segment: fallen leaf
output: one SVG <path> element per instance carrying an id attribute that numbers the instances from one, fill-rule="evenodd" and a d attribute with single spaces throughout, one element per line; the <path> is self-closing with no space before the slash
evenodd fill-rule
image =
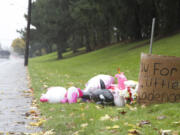
<path id="1" fill-rule="evenodd" d="M 140 128 L 139 125 L 129 124 L 130 123 L 125 123 L 123 124 L 134 129 L 139 129 Z"/>
<path id="2" fill-rule="evenodd" d="M 47 131 L 42 135 L 54 135 L 55 134 L 54 129 L 52 129 Z"/>
<path id="3" fill-rule="evenodd" d="M 172 124 L 176 125 L 180 125 L 180 121 L 176 122 L 172 122 Z"/>
<path id="4" fill-rule="evenodd" d="M 84 132 L 84 130 L 81 130 L 77 131 L 71 135 L 79 135 L 80 132 Z"/>
<path id="5" fill-rule="evenodd" d="M 81 127 L 84 128 L 88 126 L 88 123 L 85 123 L 81 124 Z"/>
<path id="6" fill-rule="evenodd" d="M 94 121 L 93 117 L 92 119 L 91 117 L 90 121 Z"/>
<path id="7" fill-rule="evenodd" d="M 140 121 L 138 125 L 140 126 L 138 127 L 142 127 L 144 125 L 151 124 L 150 121 L 146 120 L 141 120 L 143 121 Z"/>
<path id="8" fill-rule="evenodd" d="M 26 123 L 22 121 L 23 122 L 17 122 L 17 124 L 25 125 L 24 124 Z"/>
<path id="9" fill-rule="evenodd" d="M 142 105 L 141 106 L 142 109 L 146 108 L 146 105 L 144 104 Z"/>
<path id="10" fill-rule="evenodd" d="M 166 118 L 166 116 L 159 116 L 158 115 L 157 120 L 162 120 Z"/>
<path id="11" fill-rule="evenodd" d="M 55 110 L 55 108 L 50 108 L 49 111 L 51 111 L 51 112 Z"/>
<path id="12" fill-rule="evenodd" d="M 79 131 L 77 131 L 72 134 L 73 135 L 79 135 Z"/>
<path id="13" fill-rule="evenodd" d="M 116 129 L 120 128 L 119 125 L 116 125 L 112 126 L 112 129 Z"/>
<path id="14" fill-rule="evenodd" d="M 31 115 L 32 114 L 35 114 L 37 112 L 34 110 L 30 110 Z"/>
<path id="15" fill-rule="evenodd" d="M 180 132 L 176 131 L 173 131 L 172 135 L 179 135 Z"/>
<path id="16" fill-rule="evenodd" d="M 69 114 L 70 117 L 73 117 L 74 115 L 73 111 L 72 113 Z"/>
<path id="17" fill-rule="evenodd" d="M 105 107 L 96 105 L 95 107 L 100 110 L 101 109 L 103 109 Z"/>
<path id="18" fill-rule="evenodd" d="M 32 122 L 31 121 L 30 126 L 34 126 L 38 127 L 42 126 L 42 125 L 46 120 L 43 118 L 42 118 L 37 121 L 39 122 Z"/>
<path id="19" fill-rule="evenodd" d="M 110 119 L 110 117 L 107 113 L 106 115 L 101 117 L 100 119 L 101 121 L 105 121 Z"/>
<path id="20" fill-rule="evenodd" d="M 106 128 L 107 130 L 111 130 L 120 128 L 119 125 L 115 125 L 113 126 L 107 126 Z"/>
<path id="21" fill-rule="evenodd" d="M 132 111 L 136 111 L 137 109 L 137 107 L 133 107 L 128 104 L 125 105 Z"/>
<path id="22" fill-rule="evenodd" d="M 82 117 L 84 118 L 85 117 L 85 113 L 82 113 L 81 116 Z"/>
<path id="23" fill-rule="evenodd" d="M 121 113 L 123 115 L 125 115 L 127 112 L 123 110 L 124 111 L 118 112 Z"/>
<path id="24" fill-rule="evenodd" d="M 14 132 L 9 132 L 10 135 L 11 133 L 11 135 L 16 133 Z"/>
<path id="25" fill-rule="evenodd" d="M 139 131 L 136 129 L 131 129 L 129 130 L 128 131 L 128 135 L 140 135 L 140 131 Z"/>
<path id="26" fill-rule="evenodd" d="M 125 108 L 118 108 L 115 110 L 120 111 L 124 109 Z"/>
<path id="27" fill-rule="evenodd" d="M 172 135 L 172 131 L 170 130 L 162 130 L 161 128 L 160 133 L 162 135 Z"/>
<path id="28" fill-rule="evenodd" d="M 117 116 L 113 118 L 111 118 L 111 122 L 112 120 L 114 122 L 119 120 L 119 117 Z"/>
<path id="29" fill-rule="evenodd" d="M 44 84 L 43 86 L 44 88 L 48 88 L 48 85 Z"/>

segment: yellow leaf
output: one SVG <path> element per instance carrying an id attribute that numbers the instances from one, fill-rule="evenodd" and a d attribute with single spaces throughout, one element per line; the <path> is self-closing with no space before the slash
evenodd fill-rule
<path id="1" fill-rule="evenodd" d="M 116 125 L 112 126 L 112 129 L 116 129 L 120 128 L 119 125 Z"/>
<path id="2" fill-rule="evenodd" d="M 136 129 L 141 128 L 139 126 L 127 123 L 126 125 L 133 128 L 134 129 Z"/>
<path id="3" fill-rule="evenodd" d="M 161 128 L 160 132 L 162 135 L 166 135 L 167 134 L 168 135 L 172 134 L 172 130 L 162 130 Z"/>
<path id="4" fill-rule="evenodd" d="M 39 122 L 32 122 L 31 121 L 30 126 L 34 126 L 38 127 L 42 126 L 42 125 L 46 120 L 42 118 L 37 121 Z"/>
<path id="5" fill-rule="evenodd" d="M 84 128 L 88 126 L 88 123 L 85 123 L 81 124 L 81 127 Z"/>
<path id="6" fill-rule="evenodd" d="M 146 108 L 146 105 L 142 104 L 144 105 L 141 105 L 141 108 L 144 108 L 142 109 Z"/>
<path id="7" fill-rule="evenodd" d="M 112 128 L 109 126 L 107 126 L 106 129 L 108 129 L 108 130 Z"/>
<path id="8" fill-rule="evenodd" d="M 98 109 L 101 109 L 101 107 L 99 106 L 94 106 Z"/>
<path id="9" fill-rule="evenodd" d="M 36 111 L 34 110 L 30 110 L 31 115 L 32 114 L 36 113 Z"/>
<path id="10" fill-rule="evenodd" d="M 93 117 L 92 119 L 91 117 L 90 121 L 94 121 Z"/>
<path id="11" fill-rule="evenodd" d="M 132 111 L 136 111 L 137 109 L 137 107 L 133 107 L 128 104 L 126 104 L 126 108 L 127 107 Z"/>
<path id="12" fill-rule="evenodd" d="M 54 129 L 52 129 L 50 130 L 45 132 L 43 135 L 54 135 L 55 134 Z"/>
<path id="13" fill-rule="evenodd" d="M 109 130 L 116 129 L 120 128 L 119 125 L 113 125 L 115 126 L 110 127 L 112 126 L 107 126 L 106 129 Z"/>
<path id="14" fill-rule="evenodd" d="M 76 132 L 71 135 L 79 135 L 79 131 L 76 131 Z"/>
<path id="15" fill-rule="evenodd" d="M 174 135 L 179 135 L 180 132 L 176 131 L 175 131 L 171 134 Z"/>
<path id="16" fill-rule="evenodd" d="M 172 124 L 179 125 L 180 125 L 180 121 L 176 122 L 172 122 Z"/>
<path id="17" fill-rule="evenodd" d="M 141 132 L 136 129 L 131 129 L 129 130 L 128 131 L 128 135 L 139 135 L 140 133 Z"/>
<path id="18" fill-rule="evenodd" d="M 101 121 L 105 121 L 110 119 L 110 117 L 107 113 L 106 115 L 101 117 L 100 119 Z"/>

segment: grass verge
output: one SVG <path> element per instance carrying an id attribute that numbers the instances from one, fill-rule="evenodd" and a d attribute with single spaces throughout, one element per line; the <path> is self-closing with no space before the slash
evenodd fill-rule
<path id="1" fill-rule="evenodd" d="M 170 103 L 157 105 L 153 105 L 146 107 L 135 105 L 132 107 L 119 108 L 115 107 L 108 107 L 102 108 L 92 103 L 63 104 L 56 104 L 42 103 L 38 102 L 42 113 L 49 119 L 44 125 L 44 129 L 55 129 L 56 133 L 62 135 L 82 134 L 83 135 L 113 135 L 111 134 L 120 135 L 128 134 L 128 130 L 135 128 L 140 131 L 142 135 L 157 135 L 161 129 L 168 129 L 180 132 L 180 103 L 176 103 L 172 104 Z M 139 44 L 142 44 L 147 41 L 138 42 L 127 44 L 119 44 L 108 47 L 89 53 L 73 57 L 71 54 L 64 54 L 72 58 L 67 58 L 60 61 L 56 60 L 56 52 L 45 56 L 34 58 L 30 60 L 29 68 L 30 76 L 32 80 L 32 84 L 35 93 L 35 97 L 39 100 L 40 95 L 46 91 L 45 86 L 63 86 L 67 88 L 73 85 L 74 86 L 79 87 L 83 89 L 86 82 L 92 77 L 98 74 L 108 74 L 114 76 L 117 72 L 118 66 L 124 72 L 128 79 L 138 80 L 140 57 L 141 52 L 148 53 L 148 45 L 136 48 Z M 180 56 L 180 34 L 178 34 L 167 38 L 156 41 L 153 45 L 153 53 L 172 56 Z M 143 120 L 147 120 L 151 123 L 146 125 L 146 124 L 139 128 L 135 126 Z M 106 115 L 111 117 L 105 121 L 100 121 L 101 117 Z M 159 116 L 166 116 L 162 120 L 158 119 Z M 127 112 L 124 115 L 121 111 Z M 175 124 L 172 122 L 178 122 Z"/>

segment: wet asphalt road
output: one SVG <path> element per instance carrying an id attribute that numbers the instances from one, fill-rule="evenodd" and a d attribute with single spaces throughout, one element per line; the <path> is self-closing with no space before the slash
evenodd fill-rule
<path id="1" fill-rule="evenodd" d="M 31 104 L 32 102 L 32 97 L 30 96 L 25 96 L 25 95 L 24 91 L 28 90 L 27 70 L 26 69 L 23 65 L 23 59 L 14 57 L 9 58 L 11 59 L 0 59 L 0 134 L 10 132 L 15 134 L 30 133 L 34 133 L 40 131 L 40 129 L 32 127 L 29 127 L 29 123 L 33 121 L 32 120 L 28 118 L 27 118 L 25 114 L 31 110 L 32 110 Z"/>

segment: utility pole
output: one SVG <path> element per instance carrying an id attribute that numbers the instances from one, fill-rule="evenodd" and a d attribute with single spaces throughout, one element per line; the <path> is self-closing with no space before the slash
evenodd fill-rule
<path id="1" fill-rule="evenodd" d="M 24 66 L 28 66 L 29 51 L 29 47 L 30 35 L 30 31 L 31 17 L 31 10 L 32 4 L 31 0 L 29 0 L 28 7 L 28 11 L 27 26 L 26 41 L 25 55 L 24 58 Z"/>
<path id="2" fill-rule="evenodd" d="M 155 22 L 155 18 L 153 18 L 152 23 L 151 35 L 150 44 L 149 53 L 152 54 L 152 46 L 154 34 Z"/>

